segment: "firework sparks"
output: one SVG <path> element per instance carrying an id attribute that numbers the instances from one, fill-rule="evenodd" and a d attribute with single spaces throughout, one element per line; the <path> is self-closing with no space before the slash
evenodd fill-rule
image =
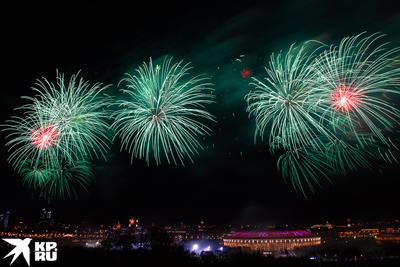
<path id="1" fill-rule="evenodd" d="M 331 96 L 332 106 L 333 104 L 334 109 L 346 113 L 344 112 L 349 112 L 358 107 L 360 100 L 361 96 L 358 93 L 356 89 L 350 86 L 347 86 L 341 85 L 337 87 L 336 87 L 332 93 Z"/>
<path id="2" fill-rule="evenodd" d="M 400 118 L 400 111 L 391 102 L 391 95 L 399 95 L 400 91 L 396 87 L 400 82 L 400 69 L 396 64 L 399 60 L 400 48 L 389 48 L 387 43 L 377 44 L 383 36 L 378 34 L 367 36 L 361 34 L 356 36 L 344 38 L 339 45 L 333 45 L 324 50 L 319 48 L 313 53 L 306 53 L 304 45 L 297 49 L 292 45 L 286 54 L 280 53 L 276 56 L 272 55 L 267 69 L 267 76 L 263 82 L 254 77 L 251 84 L 257 88 L 246 96 L 249 114 L 256 117 L 256 135 L 264 136 L 264 132 L 269 132 L 269 144 L 271 152 L 283 152 L 278 161 L 278 167 L 285 179 L 290 178 L 293 186 L 304 194 L 307 187 L 314 191 L 313 184 L 319 184 L 318 178 L 336 174 L 344 174 L 362 167 L 367 168 L 372 166 L 371 161 L 397 162 L 397 157 L 394 152 L 399 150 L 395 143 L 385 132 L 394 132 Z"/>
<path id="3" fill-rule="evenodd" d="M 42 126 L 37 129 L 32 130 L 31 137 L 31 143 L 37 148 L 43 150 L 45 150 L 56 145 L 59 141 L 59 131 L 57 127 L 53 125 L 48 125 L 44 127 L 42 127 Z"/>
<path id="4" fill-rule="evenodd" d="M 108 135 L 109 126 L 107 121 L 109 116 L 105 108 L 109 105 L 109 98 L 101 96 L 102 92 L 108 87 L 100 84 L 91 85 L 82 79 L 78 79 L 77 75 L 73 75 L 69 81 L 65 81 L 64 76 L 57 73 L 57 83 L 53 84 L 46 79 L 38 80 L 33 90 L 39 94 L 34 97 L 23 97 L 31 102 L 17 109 L 24 111 L 22 117 L 14 116 L 3 125 L 3 131 L 8 132 L 6 144 L 9 148 L 10 154 L 8 159 L 10 163 L 23 178 L 24 183 L 40 191 L 43 197 L 52 198 L 75 195 L 75 187 L 86 187 L 90 178 L 90 172 L 86 171 L 89 167 L 88 159 L 101 156 L 105 158 L 109 140 Z"/>
<path id="5" fill-rule="evenodd" d="M 126 149 L 135 157 L 140 159 L 144 158 L 149 165 L 152 157 L 158 166 L 161 162 L 161 158 L 165 157 L 168 163 L 172 162 L 184 164 L 184 158 L 189 158 L 192 162 L 192 155 L 197 153 L 198 149 L 202 147 L 196 137 L 210 134 L 211 130 L 201 121 L 214 120 L 212 115 L 204 109 L 205 105 L 213 103 L 214 96 L 208 79 L 202 75 L 189 77 L 190 66 L 182 61 L 172 64 L 172 58 L 166 58 L 161 65 L 153 65 L 152 61 L 145 63 L 136 70 L 136 75 L 128 75 L 123 81 L 127 88 L 122 91 L 129 95 L 130 100 L 122 100 L 118 102 L 120 108 L 115 114 L 115 121 L 112 126 L 122 141 L 122 147 Z"/>

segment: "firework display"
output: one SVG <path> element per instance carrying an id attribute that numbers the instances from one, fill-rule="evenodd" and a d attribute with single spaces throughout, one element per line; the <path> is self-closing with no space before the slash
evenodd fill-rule
<path id="1" fill-rule="evenodd" d="M 337 118 L 342 118 L 341 123 L 335 126 L 339 128 L 344 127 L 348 128 L 357 135 L 360 131 L 386 142 L 386 138 L 383 129 L 392 129 L 400 117 L 400 112 L 393 105 L 388 97 L 392 94 L 399 94 L 398 86 L 400 81 L 399 56 L 400 48 L 388 48 L 387 44 L 379 42 L 383 35 L 374 34 L 369 36 L 360 35 L 344 38 L 339 45 L 333 45 L 318 57 L 313 68 L 319 78 L 317 86 L 321 90 L 321 94 L 328 97 L 320 98 L 319 104 L 331 121 L 338 121 Z"/>
<path id="2" fill-rule="evenodd" d="M 317 41 L 308 41 L 301 44 L 293 44 L 287 49 L 271 55 L 265 67 L 265 77 L 258 79 L 249 67 L 244 67 L 240 73 L 242 80 L 249 79 L 251 90 L 245 95 L 249 117 L 255 118 L 254 140 L 267 140 L 270 153 L 276 156 L 278 170 L 286 181 L 306 197 L 325 181 L 332 182 L 335 175 L 346 175 L 359 169 L 372 168 L 382 163 L 398 163 L 399 148 L 397 134 L 400 118 L 400 110 L 395 104 L 399 97 L 400 73 L 400 49 L 383 41 L 384 35 L 363 33 L 358 35 L 344 38 L 337 44 L 327 45 Z M 22 178 L 24 184 L 36 190 L 46 199 L 76 197 L 79 189 L 86 189 L 92 180 L 91 160 L 96 159 L 107 159 L 112 134 L 121 144 L 120 149 L 128 151 L 132 162 L 135 158 L 144 161 L 149 165 L 166 163 L 184 166 L 187 161 L 192 162 L 203 146 L 199 139 L 211 134 L 209 123 L 217 121 L 207 108 L 216 98 L 210 78 L 203 74 L 197 75 L 191 73 L 193 68 L 182 60 L 174 62 L 172 57 L 167 57 L 158 64 L 151 59 L 136 68 L 134 73 L 129 73 L 118 83 L 123 95 L 119 99 L 104 94 L 108 87 L 99 83 L 91 84 L 75 74 L 68 80 L 57 72 L 55 84 L 45 78 L 39 79 L 32 88 L 36 96 L 22 96 L 28 103 L 16 109 L 19 114 L 6 121 L 2 128 L 7 134 L 8 162 Z"/>
<path id="3" fill-rule="evenodd" d="M 324 130 L 318 122 L 319 118 L 318 109 L 314 109 L 315 103 L 315 99 L 310 94 L 316 78 L 316 74 L 313 70 L 311 63 L 316 56 L 309 43 L 301 46 L 291 46 L 286 54 L 281 53 L 271 55 L 268 67 L 266 68 L 267 76 L 263 81 L 253 77 L 253 82 L 250 83 L 255 89 L 246 95 L 248 106 L 247 111 L 256 118 L 256 126 L 255 137 L 260 136 L 262 140 L 266 130 L 270 131 L 269 140 L 271 150 L 283 149 L 293 151 L 309 146 L 314 149 L 318 149 L 322 145 L 318 137 Z"/>
<path id="4" fill-rule="evenodd" d="M 319 43 L 316 48 L 310 48 L 308 43 L 297 47 L 292 45 L 287 52 L 272 56 L 266 69 L 266 76 L 264 80 L 254 78 L 251 84 L 254 88 L 246 97 L 249 115 L 256 118 L 255 136 L 264 136 L 266 131 L 269 135 L 269 145 L 273 153 L 281 153 L 278 162 L 278 167 L 284 178 L 290 178 L 292 185 L 306 195 L 307 188 L 314 192 L 314 185 L 320 184 L 320 180 L 336 174 L 346 174 L 360 168 L 368 168 L 378 161 L 397 162 L 396 153 L 398 149 L 393 136 L 400 117 L 400 111 L 393 103 L 393 98 L 399 95 L 400 68 L 398 68 L 400 48 L 390 48 L 388 43 L 381 43 L 383 36 L 378 34 L 369 35 L 362 34 L 345 38 L 337 45 L 325 46 Z"/>
<path id="5" fill-rule="evenodd" d="M 3 131 L 8 132 L 6 144 L 9 148 L 10 154 L 8 160 L 15 170 L 21 174 L 25 183 L 41 191 L 41 195 L 51 198 L 56 197 L 73 196 L 72 184 L 77 183 L 85 186 L 89 180 L 88 161 L 81 159 L 105 158 L 109 143 L 108 133 L 109 129 L 108 120 L 109 116 L 106 108 L 109 104 L 109 98 L 103 96 L 103 92 L 109 86 L 104 86 L 98 83 L 91 86 L 87 81 L 78 78 L 78 74 L 72 75 L 69 81 L 64 80 L 64 74 L 57 74 L 57 81 L 54 85 L 46 79 L 38 80 L 32 90 L 38 94 L 34 97 L 22 97 L 30 102 L 16 110 L 22 110 L 22 117 L 14 116 L 3 125 Z"/>
<path id="6" fill-rule="evenodd" d="M 122 147 L 130 152 L 133 158 L 145 159 L 148 165 L 153 159 L 158 166 L 163 158 L 169 163 L 179 163 L 183 165 L 186 158 L 193 162 L 192 156 L 202 147 L 198 140 L 198 136 L 210 135 L 211 130 L 204 122 L 209 121 L 214 121 L 213 117 L 204 107 L 214 102 L 212 85 L 207 77 L 203 75 L 191 76 L 189 72 L 192 69 L 189 64 L 182 61 L 173 63 L 171 58 L 165 58 L 161 65 L 155 64 L 151 60 L 139 67 L 133 75 L 129 74 L 120 82 L 126 86 L 122 91 L 127 94 L 128 98 L 117 102 L 119 108 L 114 115 L 115 120 L 112 126 L 122 143 Z"/>
<path id="7" fill-rule="evenodd" d="M 42 112 L 46 121 L 58 128 L 61 147 L 73 157 L 99 157 L 106 158 L 106 153 L 109 147 L 109 126 L 108 124 L 109 114 L 107 109 L 110 103 L 110 98 L 104 95 L 104 91 L 110 86 L 105 86 L 100 83 L 90 84 L 82 78 L 78 78 L 79 73 L 72 76 L 67 84 L 63 74 L 57 74 L 57 83 L 53 84 L 45 79 L 38 80 L 33 89 L 39 94 L 32 100 L 34 106 L 31 110 Z"/>

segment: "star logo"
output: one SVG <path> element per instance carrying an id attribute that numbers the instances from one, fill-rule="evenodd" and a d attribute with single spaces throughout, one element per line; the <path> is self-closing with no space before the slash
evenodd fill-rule
<path id="1" fill-rule="evenodd" d="M 29 267 L 30 265 L 30 250 L 29 245 L 32 239 L 30 238 L 20 239 L 15 238 L 11 239 L 2 239 L 11 245 L 16 246 L 3 258 L 6 258 L 12 255 L 14 255 L 10 264 L 11 265 L 17 259 L 20 254 L 22 254 L 24 258 L 28 265 Z"/>

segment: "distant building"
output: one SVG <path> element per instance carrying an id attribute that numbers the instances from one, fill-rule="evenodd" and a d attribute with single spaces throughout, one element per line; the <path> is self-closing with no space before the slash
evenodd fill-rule
<path id="1" fill-rule="evenodd" d="M 383 241 L 400 242 L 400 228 L 396 229 L 392 228 L 388 228 L 386 229 L 376 236 L 376 239 L 378 242 Z"/>
<path id="2" fill-rule="evenodd" d="M 291 250 L 304 247 L 317 246 L 321 244 L 321 238 L 313 233 L 303 230 L 298 230 L 278 231 L 242 231 L 230 233 L 223 238 L 224 246 L 229 247 L 237 247 L 247 249 L 254 251 L 267 252 L 273 252 Z"/>
<path id="3" fill-rule="evenodd" d="M 338 237 L 341 238 L 352 238 L 354 239 L 359 238 L 363 239 L 370 238 L 375 238 L 379 235 L 380 231 L 378 228 L 362 228 L 357 230 L 355 229 L 350 229 L 343 231 L 339 231 L 338 233 Z"/>
<path id="4" fill-rule="evenodd" d="M 116 230 L 121 230 L 122 228 L 121 223 L 118 221 L 115 225 L 114 223 L 113 229 Z"/>
<path id="5" fill-rule="evenodd" d="M 128 222 L 128 227 L 131 228 L 135 228 L 139 226 L 139 220 L 137 218 L 133 217 L 131 217 Z"/>
<path id="6" fill-rule="evenodd" d="M 8 228 L 9 224 L 10 216 L 10 211 L 7 211 L 3 216 L 3 226 L 4 228 Z"/>
<path id="7" fill-rule="evenodd" d="M 170 226 L 165 226 L 164 229 L 174 240 L 174 241 L 178 243 L 182 241 L 195 240 L 218 240 L 222 239 L 223 232 L 214 225 L 208 225 L 203 222 L 199 223 L 201 224 L 195 225 L 186 225 L 182 223 L 180 225 Z"/>
<path id="8" fill-rule="evenodd" d="M 316 224 L 311 226 L 311 229 L 316 229 L 320 230 L 321 229 L 325 229 L 329 230 L 334 228 L 334 225 L 333 225 L 328 222 L 324 223 L 326 224 Z"/>
<path id="9" fill-rule="evenodd" d="M 41 211 L 39 223 L 40 224 L 44 226 L 50 226 L 54 224 L 53 214 L 51 210 L 49 209 L 43 208 Z"/>
<path id="10" fill-rule="evenodd" d="M 45 220 L 46 219 L 47 211 L 44 207 L 41 211 L 40 219 L 43 220 Z"/>

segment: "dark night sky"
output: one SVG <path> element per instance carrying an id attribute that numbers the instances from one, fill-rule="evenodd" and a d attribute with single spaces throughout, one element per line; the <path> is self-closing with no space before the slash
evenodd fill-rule
<path id="1" fill-rule="evenodd" d="M 380 1 L 331 1 L 308 0 L 295 2 L 258 3 L 253 1 L 228 1 L 224 4 L 186 1 L 186 4 L 160 4 L 156 1 L 144 1 L 145 6 L 117 4 L 111 6 L 94 4 L 74 5 L 70 2 L 49 6 L 15 6 L 1 9 L 2 74 L 1 81 L 2 92 L 0 121 L 4 122 L 13 112 L 13 108 L 24 103 L 20 95 L 32 95 L 30 88 L 36 78 L 43 76 L 54 80 L 56 68 L 69 75 L 81 69 L 83 76 L 89 80 L 117 84 L 122 75 L 150 57 L 157 58 L 168 55 L 192 61 L 196 71 L 210 73 L 215 85 L 218 102 L 209 109 L 217 116 L 218 123 L 213 125 L 214 135 L 203 141 L 207 148 L 195 159 L 195 163 L 184 167 L 174 166 L 148 167 L 141 161 L 135 160 L 131 166 L 127 152 L 119 152 L 118 142 L 113 144 L 108 162 L 95 162 L 95 175 L 97 182 L 77 201 L 57 201 L 50 204 L 55 210 L 59 220 L 73 222 L 84 220 L 100 223 L 108 223 L 134 215 L 147 221 L 170 222 L 197 222 L 201 220 L 218 223 L 255 222 L 286 222 L 313 223 L 329 221 L 340 222 L 347 218 L 374 219 L 400 217 L 398 166 L 386 167 L 381 175 L 378 171 L 362 171 L 343 177 L 335 177 L 333 185 L 327 184 L 308 200 L 299 195 L 276 173 L 276 158 L 269 156 L 267 145 L 253 142 L 254 122 L 248 119 L 243 98 L 249 88 L 240 75 L 242 67 L 250 67 L 255 75 L 262 75 L 262 65 L 270 53 L 285 48 L 294 42 L 316 39 L 329 43 L 336 42 L 342 37 L 366 31 L 387 33 L 390 41 L 400 45 L 400 8 Z M 11 210 L 15 218 L 35 219 L 47 203 L 38 199 L 37 195 L 22 186 L 18 177 L 7 164 L 4 134 L 1 134 L 0 170 L 2 182 L 0 188 L 0 211 Z M 242 54 L 246 56 L 241 64 L 234 60 Z M 114 85 L 110 93 L 119 93 Z"/>

